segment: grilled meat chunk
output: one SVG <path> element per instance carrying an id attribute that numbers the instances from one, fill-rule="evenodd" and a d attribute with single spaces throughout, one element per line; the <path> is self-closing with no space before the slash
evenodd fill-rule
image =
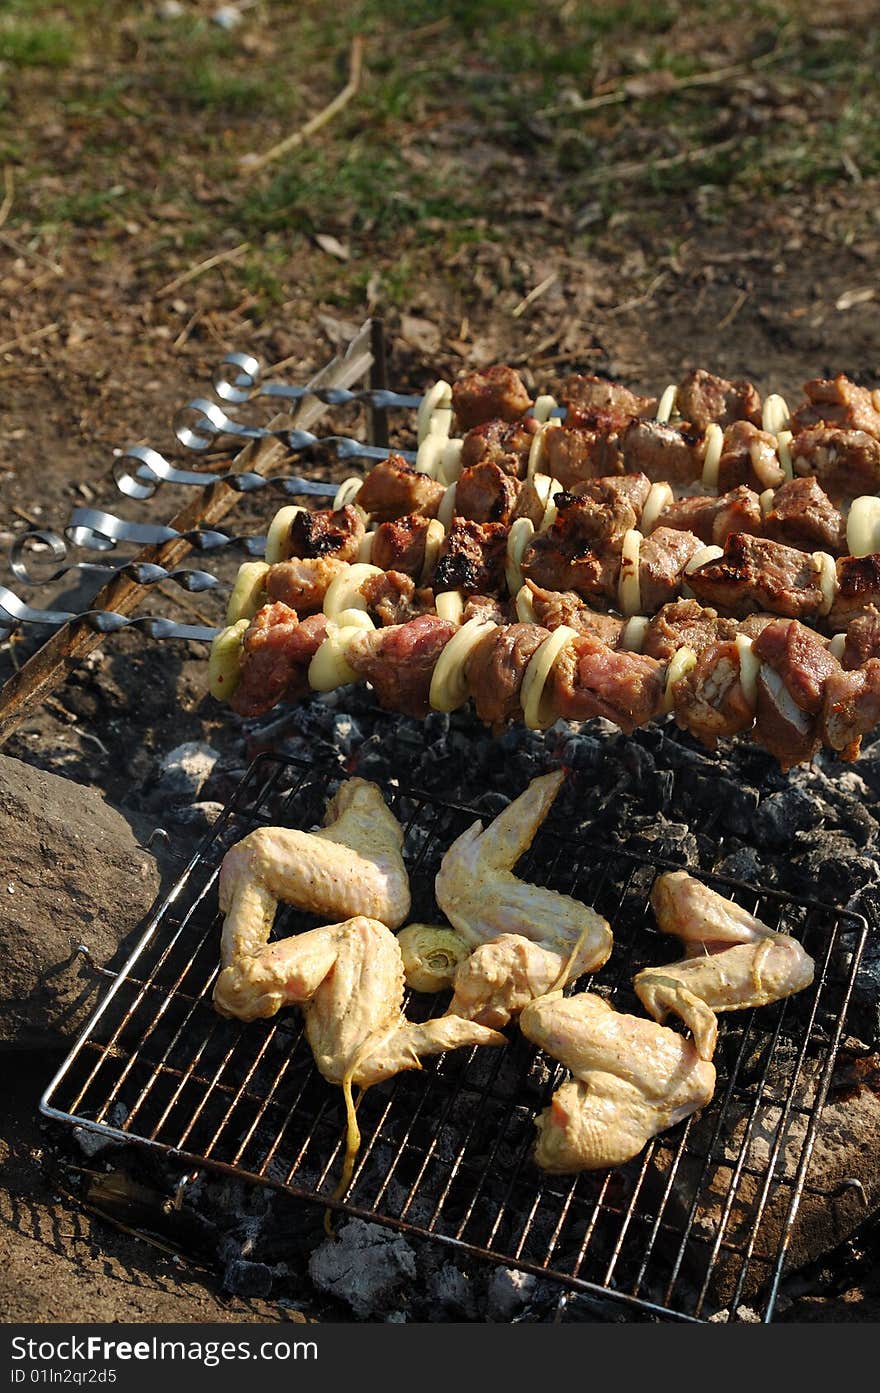
<path id="1" fill-rule="evenodd" d="M 703 563 L 688 575 L 688 585 L 700 603 L 714 607 L 721 613 L 742 617 L 756 611 L 769 609 L 778 615 L 794 618 L 805 618 L 819 614 L 824 599 L 811 556 L 776 542 L 741 534 L 733 534 L 726 539 L 723 557 Z"/>
<path id="2" fill-rule="evenodd" d="M 513 621 L 513 607 L 509 600 L 503 603 L 497 596 L 475 594 L 469 597 L 464 605 L 461 622 L 463 624 L 474 618 L 498 624 L 507 624 Z"/>
<path id="3" fill-rule="evenodd" d="M 370 471 L 357 495 L 357 504 L 377 522 L 391 521 L 412 513 L 418 513 L 425 517 L 435 517 L 445 490 L 444 485 L 411 467 L 401 456 L 391 454 L 387 460 L 381 461 Z"/>
<path id="4" fill-rule="evenodd" d="M 508 527 L 501 523 L 479 523 L 457 518 L 444 539 L 435 573 L 433 587 L 436 593 L 452 589 L 460 589 L 467 594 L 498 595 L 505 590 L 506 583 L 505 570 Z"/>
<path id="5" fill-rule="evenodd" d="M 785 474 L 779 459 L 776 437 L 761 430 L 749 420 L 736 421 L 725 430 L 722 450 L 718 468 L 718 486 L 720 490 L 728 490 L 744 485 L 763 491 L 769 488 L 775 488 L 784 482 Z"/>
<path id="6" fill-rule="evenodd" d="M 496 365 L 485 370 L 472 372 L 452 386 L 452 406 L 459 431 L 466 432 L 483 423 L 498 419 L 511 423 L 524 415 L 533 402 L 518 372 L 505 365 Z"/>
<path id="7" fill-rule="evenodd" d="M 498 463 L 487 460 L 462 470 L 456 485 L 455 496 L 455 515 L 479 523 L 509 523 L 515 510 L 520 489 L 518 480 L 506 473 Z"/>
<path id="8" fill-rule="evenodd" d="M 880 400 L 878 393 L 856 385 L 842 373 L 830 380 L 814 379 L 803 386 L 807 400 L 793 414 L 793 428 L 800 431 L 818 425 L 837 427 L 849 431 L 862 431 L 880 441 Z"/>
<path id="9" fill-rule="evenodd" d="M 541 528 L 546 509 L 545 499 L 541 497 L 534 483 L 533 478 L 529 478 L 521 482 L 517 499 L 510 521 L 513 522 L 520 518 L 528 518 L 536 529 Z"/>
<path id="10" fill-rule="evenodd" d="M 639 581 L 642 612 L 652 613 L 661 606 L 678 597 L 685 568 L 691 559 L 702 547 L 701 540 L 692 533 L 661 526 L 641 541 L 639 555 Z"/>
<path id="11" fill-rule="evenodd" d="M 823 708 L 826 683 L 833 674 L 841 672 L 840 665 L 819 637 L 800 623 L 780 619 L 768 624 L 753 644 L 753 653 L 763 662 L 758 679 L 757 716 L 755 730 L 756 739 L 777 758 L 784 769 L 810 759 L 821 743 L 820 714 Z"/>
<path id="12" fill-rule="evenodd" d="M 543 441 L 543 471 L 558 480 L 563 487 L 569 489 L 582 482 L 602 476 L 621 473 L 622 469 L 619 452 L 619 424 L 614 417 L 591 417 L 589 424 L 578 424 L 568 421 L 547 431 Z"/>
<path id="13" fill-rule="evenodd" d="M 360 587 L 360 591 L 367 604 L 368 613 L 377 620 L 382 627 L 404 623 L 431 609 L 434 602 L 433 592 L 429 589 L 416 590 L 415 584 L 409 575 L 390 569 L 377 576 L 369 576 Z"/>
<path id="14" fill-rule="evenodd" d="M 418 514 L 409 514 L 395 520 L 382 523 L 376 528 L 371 551 L 371 562 L 383 570 L 400 572 L 417 581 L 421 578 L 425 563 L 426 536 L 430 520 Z"/>
<path id="15" fill-rule="evenodd" d="M 846 429 L 819 425 L 800 430 L 792 442 L 791 449 L 794 471 L 801 475 L 814 475 L 830 498 L 836 502 L 861 495 L 880 492 L 880 439 L 864 430 Z"/>
<path id="16" fill-rule="evenodd" d="M 557 495 L 564 501 L 556 520 L 548 531 L 535 537 L 524 552 L 521 565 L 523 577 L 546 589 L 563 591 L 572 590 L 587 598 L 616 601 L 620 566 L 619 551 L 596 551 L 592 549 L 597 539 L 590 533 L 596 521 L 591 509 L 574 507 L 579 502 L 570 495 Z M 583 523 L 586 535 L 580 531 Z"/>
<path id="17" fill-rule="evenodd" d="M 360 542 L 366 532 L 362 514 L 351 504 L 337 510 L 325 509 L 311 511 L 304 509 L 296 514 L 291 524 L 287 550 L 290 558 L 315 558 L 332 555 L 342 562 L 350 563 L 357 559 Z"/>
<path id="18" fill-rule="evenodd" d="M 715 610 L 701 607 L 695 600 L 679 600 L 662 606 L 649 622 L 641 650 L 644 654 L 660 661 L 669 661 L 681 647 L 690 647 L 698 654 L 714 644 L 733 640 L 739 630 L 735 620 L 719 617 Z"/>
<path id="19" fill-rule="evenodd" d="M 626 622 L 614 615 L 595 611 L 585 606 L 580 596 L 570 590 L 566 592 L 543 589 L 531 581 L 526 581 L 531 594 L 533 609 L 537 621 L 550 631 L 565 625 L 581 633 L 591 634 L 610 647 L 617 646 Z"/>
<path id="20" fill-rule="evenodd" d="M 295 610 L 280 602 L 264 605 L 253 618 L 244 638 L 239 682 L 230 699 L 230 706 L 242 717 L 261 715 L 282 700 L 297 701 L 309 692 L 308 669 L 314 655 L 326 636 L 327 620 L 322 613 L 300 622 Z"/>
<path id="21" fill-rule="evenodd" d="M 698 433 L 703 434 L 710 423 L 719 423 L 723 428 L 739 420 L 751 421 L 756 427 L 761 422 L 761 398 L 753 384 L 743 379 L 732 382 L 698 368 L 686 376 L 678 386 L 677 407 L 681 415 Z"/>
<path id="22" fill-rule="evenodd" d="M 702 476 L 702 446 L 698 434 L 656 421 L 632 421 L 620 434 L 620 447 L 624 471 L 628 473 L 642 472 L 653 482 L 667 482 L 673 485 L 689 483 Z"/>
<path id="23" fill-rule="evenodd" d="M 747 486 L 740 486 L 718 497 L 705 495 L 687 496 L 672 503 L 660 515 L 659 522 L 662 526 L 692 532 L 705 544 L 723 545 L 730 532 L 741 532 L 760 535 L 762 530 L 762 516 L 758 495 Z"/>
<path id="24" fill-rule="evenodd" d="M 657 398 L 637 395 L 619 383 L 593 375 L 573 375 L 564 382 L 559 399 L 568 411 L 570 418 L 590 418 L 599 413 L 612 414 L 622 423 L 633 417 L 652 417 L 657 410 Z"/>
<path id="25" fill-rule="evenodd" d="M 480 464 L 490 462 L 496 464 L 506 474 L 519 479 L 525 477 L 531 447 L 538 423 L 532 416 L 511 422 L 504 420 L 489 420 L 469 430 L 464 438 L 461 455 L 461 462 L 464 469 Z"/>
<path id="26" fill-rule="evenodd" d="M 621 518 L 632 514 L 634 521 L 628 526 L 637 526 L 651 488 L 651 481 L 642 473 L 599 477 L 576 485 L 570 492 L 579 499 L 588 499 L 620 514 Z"/>
<path id="27" fill-rule="evenodd" d="M 846 548 L 846 528 L 845 521 L 815 478 L 795 478 L 784 483 L 774 494 L 772 507 L 764 520 L 764 536 L 802 550 L 825 550 L 835 554 Z"/>
<path id="28" fill-rule="evenodd" d="M 479 718 L 497 732 L 520 713 L 520 691 L 526 669 L 534 654 L 548 636 L 549 631 L 535 624 L 517 623 L 498 628 L 486 634 L 471 652 L 467 660 L 465 671 L 469 689 Z"/>
<path id="29" fill-rule="evenodd" d="M 835 632 L 844 632 L 853 619 L 866 612 L 880 602 L 880 554 L 870 554 L 863 557 L 845 556 L 839 557 L 836 564 L 837 580 L 837 589 L 833 604 L 827 619 L 828 626 Z"/>
<path id="30" fill-rule="evenodd" d="M 873 729 L 880 720 L 880 660 L 871 657 L 859 670 L 835 672 L 830 675 L 825 684 L 821 729 L 822 739 L 846 760 L 857 759 L 862 735 Z"/>
<path id="31" fill-rule="evenodd" d="M 611 649 L 593 636 L 584 634 L 572 639 L 563 649 L 555 665 L 552 676 L 555 711 L 565 720 L 584 721 L 599 716 L 609 719 L 627 733 L 649 721 L 660 710 L 665 678 L 665 665 L 643 655 Z"/>
<path id="32" fill-rule="evenodd" d="M 336 556 L 322 556 L 317 558 L 294 558 L 271 566 L 266 574 L 266 589 L 269 600 L 282 602 L 299 613 L 304 614 L 320 610 L 327 590 L 334 577 L 348 564 Z"/>
<path id="33" fill-rule="evenodd" d="M 754 719 L 754 712 L 741 683 L 740 654 L 735 641 L 721 641 L 706 648 L 699 653 L 695 667 L 674 685 L 672 693 L 675 719 L 680 728 L 688 730 L 710 749 L 714 749 L 719 739 L 732 737 L 751 727 Z"/>
<path id="34" fill-rule="evenodd" d="M 456 626 L 433 615 L 423 615 L 408 623 L 354 635 L 346 650 L 347 659 L 351 667 L 374 687 L 380 705 L 385 709 L 423 719 L 430 711 L 429 694 L 433 672 L 442 650 L 457 630 Z"/>
<path id="35" fill-rule="evenodd" d="M 863 666 L 870 658 L 880 658 L 880 611 L 872 604 L 847 626 L 842 665 L 845 670 L 853 670 Z"/>

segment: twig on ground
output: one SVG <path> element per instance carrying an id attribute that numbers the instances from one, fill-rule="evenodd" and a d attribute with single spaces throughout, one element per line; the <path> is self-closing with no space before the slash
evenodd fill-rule
<path id="1" fill-rule="evenodd" d="M 558 278 L 558 273 L 554 271 L 528 293 L 517 305 L 512 311 L 512 317 L 519 318 L 531 304 L 541 296 Z"/>
<path id="2" fill-rule="evenodd" d="M 745 290 L 741 290 L 731 308 L 718 323 L 716 327 L 716 331 L 720 331 L 726 329 L 739 313 L 748 298 L 749 291 Z"/>
<path id="3" fill-rule="evenodd" d="M 0 233 L 0 241 L 18 255 L 24 258 L 32 258 L 49 269 L 56 275 L 63 275 L 63 268 L 58 263 L 51 260 L 35 250 L 24 245 L 3 229 Z"/>
<path id="4" fill-rule="evenodd" d="M 250 246 L 250 242 L 244 242 L 226 251 L 218 253 L 197 264 L 160 288 L 155 294 L 154 299 L 163 298 L 174 291 L 212 268 L 244 253 Z"/>
<path id="5" fill-rule="evenodd" d="M 6 352 L 30 342 L 34 342 L 57 332 L 60 327 L 60 323 L 56 321 L 40 329 L 24 333 L 12 339 L 0 344 L 0 353 Z"/>
<path id="6" fill-rule="evenodd" d="M 610 316 L 615 315 L 647 303 L 667 277 L 666 271 L 661 271 L 652 280 L 644 292 L 627 300 L 610 307 L 606 312 Z"/>
<path id="7" fill-rule="evenodd" d="M 332 101 L 300 128 L 272 147 L 261 155 L 252 153 L 242 156 L 239 162 L 242 172 L 253 173 L 296 148 L 335 117 L 349 102 L 359 90 L 362 76 L 364 39 L 359 34 L 353 38 L 350 53 L 348 82 Z"/>
<path id="8" fill-rule="evenodd" d="M 4 166 L 4 197 L 0 209 L 0 227 L 4 224 L 12 207 L 14 196 L 14 181 L 13 170 L 11 165 Z"/>
<path id="9" fill-rule="evenodd" d="M 623 162 L 616 165 L 605 166 L 595 171 L 585 181 L 590 184 L 640 177 L 644 173 L 667 169 L 690 163 L 698 163 L 742 144 L 742 138 L 737 136 L 712 144 L 682 151 L 672 156 L 636 161 Z"/>
<path id="10" fill-rule="evenodd" d="M 188 339 L 191 332 L 202 316 L 203 311 L 200 307 L 192 314 L 175 339 L 172 346 L 175 350 L 183 347 Z"/>

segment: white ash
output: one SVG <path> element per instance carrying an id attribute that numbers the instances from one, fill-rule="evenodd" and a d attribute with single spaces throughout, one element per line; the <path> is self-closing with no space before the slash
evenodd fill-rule
<path id="1" fill-rule="evenodd" d="M 161 759 L 159 767 L 158 787 L 163 795 L 178 801 L 190 801 L 195 799 L 213 772 L 220 754 L 205 742 L 192 741 L 176 746 Z"/>
<path id="2" fill-rule="evenodd" d="M 403 1288 L 416 1278 L 416 1257 L 413 1249 L 405 1239 L 378 1225 L 370 1224 L 358 1219 L 351 1219 L 339 1227 L 335 1238 L 328 1239 L 312 1253 L 308 1267 L 310 1277 L 319 1290 L 347 1304 L 359 1319 L 388 1315 L 391 1310 L 397 1309 Z"/>

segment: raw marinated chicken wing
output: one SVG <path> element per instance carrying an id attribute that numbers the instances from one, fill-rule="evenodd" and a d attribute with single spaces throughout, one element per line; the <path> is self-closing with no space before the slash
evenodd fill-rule
<path id="1" fill-rule="evenodd" d="M 617 1166 L 638 1155 L 649 1139 L 708 1103 L 715 1088 L 715 1067 L 701 1054 L 696 1042 L 653 1022 L 615 1011 L 603 998 L 588 992 L 566 998 L 555 992 L 528 1004 L 520 1016 L 520 1026 L 526 1037 L 562 1063 L 574 1077 L 556 1091 L 550 1105 L 535 1122 L 539 1133 L 535 1161 L 548 1172 L 566 1173 Z M 701 1005 L 679 989 L 679 1003 L 699 1017 Z"/>
<path id="2" fill-rule="evenodd" d="M 479 946 L 457 968 L 453 982 L 454 996 L 446 1014 L 460 1016 L 500 1030 L 532 1001 L 601 966 L 607 956 L 607 945 L 601 936 L 590 937 L 578 948 L 562 952 L 542 946 L 518 934 L 502 934 L 497 938 Z"/>
<path id="3" fill-rule="evenodd" d="M 504 934 L 520 935 L 560 955 L 563 961 L 574 950 L 586 950 L 595 968 L 607 959 L 613 939 L 607 921 L 583 903 L 561 893 L 520 880 L 512 872 L 512 867 L 529 847 L 564 781 L 564 772 L 558 771 L 533 779 L 525 791 L 485 828 L 479 820 L 460 836 L 444 855 L 434 887 L 438 904 L 468 945 L 475 948 Z"/>
<path id="4" fill-rule="evenodd" d="M 366 915 L 394 928 L 403 923 L 410 909 L 409 881 L 401 854 L 403 833 L 376 785 L 355 777 L 344 782 L 326 809 L 325 826 L 316 833 L 278 827 L 260 827 L 230 849 L 222 863 L 219 887 L 220 908 L 225 914 L 220 956 L 225 967 L 243 956 L 259 953 L 267 942 L 279 900 L 337 921 L 353 915 Z"/>
<path id="5" fill-rule="evenodd" d="M 686 957 L 681 961 L 640 972 L 634 980 L 635 990 L 646 1009 L 658 1021 L 664 1020 L 669 1009 L 668 994 L 676 982 L 717 1012 L 761 1006 L 794 994 L 808 986 L 813 979 L 814 962 L 795 938 L 774 931 L 739 906 L 684 872 L 672 872 L 657 878 L 651 898 L 660 930 L 683 939 Z"/>

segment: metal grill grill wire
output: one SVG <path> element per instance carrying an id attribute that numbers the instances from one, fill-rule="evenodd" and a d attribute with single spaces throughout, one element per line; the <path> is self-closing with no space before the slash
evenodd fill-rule
<path id="1" fill-rule="evenodd" d="M 703 1111 L 654 1139 L 636 1159 L 616 1170 L 573 1177 L 547 1176 L 531 1160 L 535 1119 L 565 1074 L 513 1029 L 504 1049 L 454 1051 L 361 1095 L 358 1115 L 364 1141 L 352 1183 L 336 1209 L 558 1281 L 566 1289 L 609 1297 L 636 1312 L 696 1321 L 746 1300 L 769 1321 L 797 1209 L 808 1186 L 807 1170 L 866 932 L 861 917 L 721 878 L 703 877 L 772 925 L 794 933 L 817 961 L 813 987 L 774 1006 L 722 1016 L 715 1097 Z M 344 1142 L 343 1095 L 317 1073 L 295 1009 L 249 1025 L 221 1019 L 210 1005 L 221 931 L 215 883 L 225 849 L 259 824 L 310 828 L 322 821 L 329 773 L 269 754 L 257 758 L 208 838 L 159 910 L 43 1097 L 44 1114 L 165 1153 L 176 1164 L 209 1166 L 326 1205 L 340 1175 Z M 675 956 L 655 927 L 647 899 L 656 873 L 672 864 L 571 837 L 551 817 L 520 866 L 523 876 L 584 899 L 609 918 L 615 933 L 614 953 L 589 984 L 622 1009 L 642 1013 L 630 985 L 637 969 Z M 473 811 L 429 795 L 385 791 L 405 829 L 415 920 L 437 918 L 432 882 L 443 852 L 474 819 Z M 275 928 L 276 938 L 313 926 L 316 921 L 282 905 Z M 446 999 L 412 995 L 405 1009 L 415 1019 L 443 1011 Z"/>

